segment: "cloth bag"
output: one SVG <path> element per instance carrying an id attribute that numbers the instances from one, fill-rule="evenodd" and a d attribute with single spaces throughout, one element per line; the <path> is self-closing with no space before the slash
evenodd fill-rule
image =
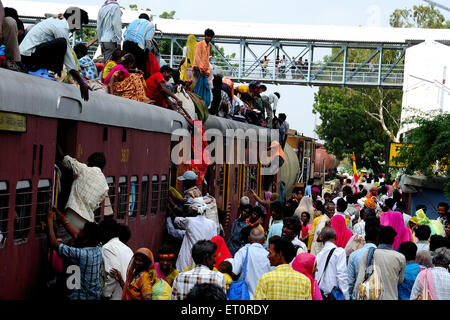
<path id="1" fill-rule="evenodd" d="M 220 225 L 218 215 L 218 211 L 217 207 L 216 200 L 215 198 L 209 195 L 207 195 L 203 197 L 204 202 L 206 203 L 207 207 L 203 214 L 205 217 L 215 222 L 217 226 L 217 231 L 219 235 L 220 232 Z"/>
<path id="2" fill-rule="evenodd" d="M 228 300 L 250 300 L 250 296 L 248 291 L 248 287 L 245 281 L 246 277 L 247 264 L 248 258 L 248 254 L 249 248 L 247 248 L 246 256 L 244 264 L 243 276 L 242 280 L 235 281 L 231 282 L 227 295 Z"/>
<path id="3" fill-rule="evenodd" d="M 357 300 L 381 300 L 383 293 L 383 287 L 382 283 L 381 278 L 378 273 L 378 271 L 374 262 L 374 256 L 375 248 L 369 248 L 367 256 L 367 261 L 366 265 L 364 281 L 359 285 L 357 293 Z"/>
<path id="4" fill-rule="evenodd" d="M 194 93 L 198 95 L 204 102 L 207 107 L 209 107 L 211 103 L 211 92 L 210 87 L 207 76 L 200 76 L 196 84 L 194 89 Z"/>

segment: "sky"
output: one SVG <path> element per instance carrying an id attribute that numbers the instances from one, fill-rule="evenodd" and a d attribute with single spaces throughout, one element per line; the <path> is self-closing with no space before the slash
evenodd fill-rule
<path id="1" fill-rule="evenodd" d="M 233 1 L 199 0 L 119 0 L 120 5 L 127 8 L 131 4 L 135 4 L 141 9 L 151 9 L 155 17 L 165 11 L 176 11 L 175 18 L 191 20 L 206 20 L 286 24 L 325 25 L 352 26 L 368 26 L 389 27 L 389 16 L 396 9 L 409 9 L 416 5 L 427 5 L 426 1 L 418 0 L 316 0 L 312 1 L 298 0 L 265 0 L 251 1 L 247 0 Z M 318 87 L 294 86 L 276 86 L 268 85 L 268 92 L 279 91 L 281 97 L 277 111 L 286 113 L 288 122 L 291 128 L 306 136 L 318 138 L 314 131 L 315 125 L 320 123 L 318 116 L 313 115 L 312 108 L 314 101 L 314 94 L 318 91 Z M 101 0 L 44 0 L 48 2 L 65 3 L 72 5 L 100 5 L 105 1 Z M 448 0 L 437 0 L 435 1 L 448 6 Z M 440 11 L 450 20 L 450 12 Z"/>

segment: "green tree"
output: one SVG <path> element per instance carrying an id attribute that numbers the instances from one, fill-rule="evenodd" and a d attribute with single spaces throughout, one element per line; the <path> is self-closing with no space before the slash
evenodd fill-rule
<path id="1" fill-rule="evenodd" d="M 170 55 L 171 53 L 171 41 L 169 40 L 158 40 L 158 44 L 160 48 L 160 51 L 161 55 Z M 166 19 L 175 19 L 175 17 L 176 11 L 171 10 L 173 11 L 167 12 L 165 11 L 159 15 L 159 18 Z M 177 55 L 179 56 L 183 54 L 183 53 L 182 49 L 178 46 L 174 44 L 173 49 L 173 55 Z"/>
<path id="2" fill-rule="evenodd" d="M 397 9 L 391 14 L 390 19 L 390 24 L 392 27 L 405 28 L 450 28 L 450 21 L 445 19 L 444 15 L 437 9 L 433 5 L 425 6 L 421 5 L 419 6 L 415 6 L 411 9 Z"/>
<path id="3" fill-rule="evenodd" d="M 405 173 L 412 174 L 419 172 L 428 176 L 437 175 L 448 177 L 448 168 L 450 161 L 450 114 L 441 114 L 434 117 L 417 117 L 409 121 L 417 124 L 419 126 L 409 132 L 406 143 L 413 145 L 408 148 L 406 146 L 401 149 L 400 155 L 395 159 L 406 164 Z M 450 183 L 447 183 L 446 190 L 446 195 L 450 200 Z M 439 167 L 435 167 L 436 161 L 439 161 Z"/>
<path id="4" fill-rule="evenodd" d="M 366 166 L 371 168 L 376 172 L 380 172 L 385 164 L 386 150 L 385 146 L 388 141 L 399 142 L 398 134 L 401 111 L 402 91 L 397 89 L 385 89 L 379 88 L 371 89 L 333 88 L 321 87 L 315 97 L 313 112 L 319 114 L 322 124 L 317 127 L 316 131 L 320 139 L 324 140 L 327 151 L 333 154 L 340 160 L 355 152 L 358 166 Z M 450 24 L 443 16 L 440 11 L 431 6 L 415 6 L 411 9 L 395 10 L 390 17 L 391 27 L 449 28 Z M 352 58 L 356 64 L 362 62 L 368 58 L 371 51 L 352 49 L 348 51 L 349 62 Z M 383 57 L 382 64 L 391 63 L 396 59 L 398 52 L 391 51 Z M 336 61 L 343 61 L 342 55 Z"/>

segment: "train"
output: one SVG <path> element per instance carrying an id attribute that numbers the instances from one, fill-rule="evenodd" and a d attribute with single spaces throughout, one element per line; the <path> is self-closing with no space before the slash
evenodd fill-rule
<path id="1" fill-rule="evenodd" d="M 144 246 L 156 252 L 163 242 L 169 187 L 173 187 L 182 193 L 182 185 L 176 178 L 186 170 L 183 165 L 175 165 L 171 160 L 171 152 L 178 141 L 173 141 L 172 133 L 177 129 L 189 129 L 185 118 L 175 111 L 99 92 L 90 92 L 89 101 L 82 101 L 78 87 L 0 68 L 0 143 L 2 150 L 0 160 L 0 285 L 0 299 L 27 300 L 41 297 L 46 284 L 46 271 L 48 267 L 48 244 L 46 230 L 42 223 L 46 221 L 47 212 L 55 205 L 63 211 L 67 200 L 63 191 L 70 189 L 70 178 L 63 179 L 64 171 L 55 168 L 58 156 L 57 144 L 69 155 L 84 163 L 93 152 L 104 152 L 107 161 L 103 172 L 108 183 L 110 204 L 103 203 L 95 213 L 96 222 L 103 220 L 106 211 L 112 211 L 116 220 L 129 226 L 132 235 L 128 244 L 133 251 Z M 263 166 L 258 158 L 258 163 L 213 163 L 208 168 L 203 186 L 203 194 L 209 194 L 216 199 L 217 207 L 227 213 L 223 223 L 226 237 L 230 234 L 232 222 L 236 219 L 239 199 L 253 189 L 261 196 L 263 192 L 261 171 Z M 204 125 L 205 130 L 216 129 L 224 134 L 229 129 L 253 129 L 259 131 L 268 129 L 210 115 Z M 290 172 L 289 164 L 285 164 L 276 172 L 269 191 L 280 193 L 281 172 Z M 251 137 L 245 137 L 245 151 L 248 157 Z M 62 172 L 61 179 L 57 179 L 58 173 Z"/>

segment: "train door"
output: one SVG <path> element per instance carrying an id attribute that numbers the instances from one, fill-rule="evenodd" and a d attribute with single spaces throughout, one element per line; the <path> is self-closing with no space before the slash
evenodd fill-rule
<path id="1" fill-rule="evenodd" d="M 55 170 L 56 168 L 55 177 L 59 177 L 59 181 L 55 180 L 55 187 L 59 185 L 59 193 L 57 189 L 54 193 L 55 203 L 57 204 L 57 208 L 62 212 L 64 212 L 66 203 L 67 203 L 70 193 L 73 180 L 73 175 L 71 170 L 63 166 L 62 163 L 63 158 L 60 154 L 57 146 L 56 145 L 55 160 Z M 57 136 L 56 141 L 64 155 L 79 155 L 80 151 L 76 144 L 77 138 L 77 122 L 72 120 L 58 119 Z"/>

